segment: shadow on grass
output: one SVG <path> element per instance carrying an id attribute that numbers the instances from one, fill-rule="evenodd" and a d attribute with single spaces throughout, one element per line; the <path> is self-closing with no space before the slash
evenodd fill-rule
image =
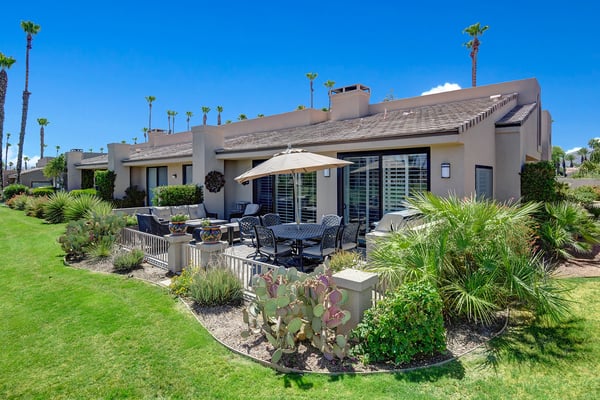
<path id="1" fill-rule="evenodd" d="M 548 326 L 532 323 L 526 315 L 516 315 L 506 333 L 492 340 L 487 345 L 486 359 L 481 368 L 496 368 L 501 361 L 516 363 L 532 362 L 549 366 L 556 364 L 560 361 L 579 358 L 581 354 L 594 351 L 586 336 L 586 320 L 582 318 L 571 318 L 555 326 Z"/>
<path id="2" fill-rule="evenodd" d="M 395 373 L 395 380 L 417 383 L 426 382 L 435 382 L 442 378 L 449 378 L 459 380 L 463 379 L 465 375 L 465 368 L 459 360 L 455 360 L 441 366 L 422 369 L 412 371 L 403 373 Z"/>
<path id="3" fill-rule="evenodd" d="M 290 388 L 294 385 L 301 390 L 309 390 L 313 388 L 313 383 L 306 382 L 303 375 L 299 374 L 283 374 L 284 382 L 284 388 Z"/>

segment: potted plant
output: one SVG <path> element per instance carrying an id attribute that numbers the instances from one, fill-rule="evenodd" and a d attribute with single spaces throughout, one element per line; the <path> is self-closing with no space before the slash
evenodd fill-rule
<path id="1" fill-rule="evenodd" d="M 202 240 L 202 242 L 210 244 L 219 242 L 221 238 L 222 233 L 221 231 L 221 227 L 217 225 L 212 225 L 209 219 L 203 219 L 201 222 L 201 226 L 200 237 Z"/>
<path id="2" fill-rule="evenodd" d="M 187 226 L 186 222 L 189 218 L 189 216 L 182 214 L 176 214 L 171 217 L 169 224 L 169 230 L 172 235 L 182 235 L 186 233 Z"/>

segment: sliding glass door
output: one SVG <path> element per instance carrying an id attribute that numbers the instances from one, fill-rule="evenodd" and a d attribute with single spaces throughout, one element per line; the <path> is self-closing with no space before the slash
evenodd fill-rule
<path id="1" fill-rule="evenodd" d="M 160 186 L 168 186 L 168 170 L 166 166 L 161 167 L 147 167 L 147 193 L 148 205 L 152 205 L 153 191 L 154 188 Z"/>
<path id="2" fill-rule="evenodd" d="M 371 229 L 374 223 L 380 220 L 385 213 L 401 210 L 405 208 L 403 203 L 412 193 L 429 190 L 429 149 L 407 149 L 406 151 L 402 150 L 371 153 L 350 153 L 340 154 L 339 158 L 353 162 L 350 166 L 344 168 L 341 177 L 342 199 L 340 208 L 346 222 L 361 222 L 367 231 Z"/>

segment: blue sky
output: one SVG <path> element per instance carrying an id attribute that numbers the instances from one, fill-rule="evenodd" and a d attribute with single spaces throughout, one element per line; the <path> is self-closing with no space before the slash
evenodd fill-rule
<path id="1" fill-rule="evenodd" d="M 143 140 L 142 128 L 148 125 L 148 105 L 144 97 L 152 94 L 157 98 L 153 105 L 153 128 L 167 128 L 167 110 L 176 110 L 175 131 L 186 129 L 185 111 L 193 111 L 192 125 L 202 124 L 201 106 L 211 106 L 208 124 L 216 124 L 216 105 L 224 106 L 223 120 L 235 120 L 241 112 L 252 118 L 261 113 L 267 115 L 290 111 L 310 102 L 307 72 L 319 73 L 315 83 L 315 107 L 327 107 L 326 80 L 334 80 L 339 87 L 360 82 L 372 88 L 371 102 L 379 102 L 392 91 L 396 98 L 412 97 L 449 82 L 464 88 L 471 86 L 471 63 L 468 50 L 461 45 L 469 39 L 461 30 L 476 21 L 491 27 L 483 36 L 478 59 L 478 86 L 533 77 L 541 84 L 543 107 L 553 114 L 553 143 L 566 150 L 586 145 L 590 138 L 600 136 L 597 119 L 600 89 L 600 36 L 596 28 L 599 7 L 592 2 L 571 1 L 566 8 L 547 1 L 491 2 L 453 1 L 406 2 L 392 1 L 263 2 L 153 1 L 51 2 L 34 0 L 25 2 L 4 2 L 0 19 L 0 52 L 18 59 L 9 72 L 4 131 L 12 133 L 9 160 L 16 155 L 25 71 L 25 35 L 19 26 L 21 20 L 30 20 L 42 26 L 40 32 L 34 39 L 30 62 L 30 104 L 24 154 L 33 159 L 40 154 L 38 117 L 46 117 L 51 123 L 46 129 L 47 155 L 55 155 L 58 144 L 61 152 L 73 148 L 97 151 L 111 142 Z"/>

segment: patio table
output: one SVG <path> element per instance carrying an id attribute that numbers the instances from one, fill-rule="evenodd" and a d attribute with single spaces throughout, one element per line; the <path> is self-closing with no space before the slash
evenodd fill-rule
<path id="1" fill-rule="evenodd" d="M 326 227 L 320 224 L 310 223 L 302 223 L 298 224 L 294 223 L 289 223 L 285 224 L 275 225 L 270 227 L 277 238 L 295 240 L 296 244 L 298 264 L 302 272 L 303 270 L 303 260 L 302 256 L 303 252 L 303 241 L 305 240 L 317 238 L 321 237 Z"/>

